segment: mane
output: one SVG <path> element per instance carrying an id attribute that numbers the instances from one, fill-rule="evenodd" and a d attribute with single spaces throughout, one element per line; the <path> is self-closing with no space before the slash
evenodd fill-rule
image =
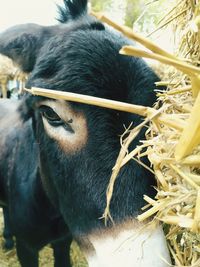
<path id="1" fill-rule="evenodd" d="M 87 0 L 63 0 L 63 6 L 57 5 L 59 17 L 56 19 L 61 23 L 65 23 L 71 20 L 73 20 L 78 18 L 81 16 L 85 15 L 87 12 Z"/>

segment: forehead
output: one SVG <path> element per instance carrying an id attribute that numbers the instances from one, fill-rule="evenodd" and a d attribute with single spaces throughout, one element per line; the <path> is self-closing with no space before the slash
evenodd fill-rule
<path id="1" fill-rule="evenodd" d="M 119 52 L 119 50 L 124 43 L 120 42 L 116 39 L 115 35 L 112 34 L 108 31 L 81 30 L 71 31 L 66 30 L 59 33 L 49 40 L 44 46 L 39 55 L 40 58 L 46 57 L 54 59 L 56 64 L 59 64 L 58 60 L 56 60 L 57 56 L 61 62 L 65 61 L 66 65 L 72 68 L 76 62 L 88 67 L 95 60 L 100 60 L 95 62 L 97 67 L 101 62 L 100 58 L 104 57 L 104 63 L 110 59 L 110 56 L 114 55 L 116 56 Z M 39 60 L 38 63 L 42 63 Z"/>
<path id="2" fill-rule="evenodd" d="M 87 30 L 78 30 L 69 32 L 68 30 L 59 33 L 48 41 L 41 50 L 40 52 L 33 71 L 29 79 L 30 86 L 35 86 L 53 89 L 69 91 L 73 92 L 93 95 L 101 97 L 112 97 L 105 94 L 112 91 L 112 87 L 117 86 L 119 77 L 117 78 L 114 73 L 121 71 L 120 65 L 123 57 L 119 55 L 119 51 L 124 42 L 106 30 L 101 31 Z M 116 71 L 113 73 L 112 69 L 116 67 Z M 114 82 L 115 80 L 117 84 L 110 84 Z"/>

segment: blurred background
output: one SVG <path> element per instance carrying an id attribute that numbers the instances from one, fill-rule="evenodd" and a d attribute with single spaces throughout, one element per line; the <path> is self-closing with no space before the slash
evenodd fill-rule
<path id="1" fill-rule="evenodd" d="M 173 0 L 90 0 L 90 5 L 95 12 L 104 12 L 108 16 L 120 24 L 124 24 L 132 28 L 136 31 L 141 32 L 145 35 L 151 35 L 149 37 L 162 43 L 162 47 L 171 51 L 171 45 L 169 41 L 169 33 L 167 33 L 167 39 L 165 34 L 162 33 L 162 37 L 157 34 L 151 34 L 158 25 L 162 25 L 162 19 L 166 14 L 168 9 L 172 7 Z M 56 18 L 59 16 L 56 9 L 56 4 L 62 4 L 63 0 L 19 0 L 15 1 L 11 0 L 0 0 L 0 31 L 17 24 L 32 22 L 44 25 L 57 24 Z"/>
<path id="2" fill-rule="evenodd" d="M 96 12 L 102 12 L 117 23 L 125 25 L 129 27 L 135 31 L 140 33 L 157 43 L 164 49 L 170 52 L 174 53 L 174 36 L 172 26 L 166 27 L 166 20 L 165 19 L 166 15 L 175 3 L 173 0 L 88 0 L 89 4 L 88 3 L 89 8 Z M 57 11 L 56 5 L 63 5 L 63 0 L 16 0 L 18 1 L 10 0 L 0 0 L 0 32 L 1 32 L 8 28 L 17 24 L 30 23 L 35 23 L 43 25 L 52 25 L 58 23 L 57 19 L 59 15 Z M 0 96 L 6 97 L 10 95 L 18 97 L 19 90 L 23 87 L 26 77 L 16 72 L 15 66 L 12 65 L 12 62 L 4 58 L 0 54 Z M 147 60 L 150 65 L 154 68 L 156 72 L 162 70 L 156 61 Z M 140 46 L 137 43 L 136 46 Z"/>

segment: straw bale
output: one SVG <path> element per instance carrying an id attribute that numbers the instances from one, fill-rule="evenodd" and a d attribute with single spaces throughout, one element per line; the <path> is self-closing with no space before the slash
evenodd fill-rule
<path id="1" fill-rule="evenodd" d="M 107 206 L 104 215 L 106 219 L 112 219 L 112 215 L 109 211 L 109 204 L 112 196 L 113 186 L 119 170 L 123 166 L 123 162 L 128 162 L 131 158 L 141 163 L 142 156 L 148 156 L 151 166 L 153 172 L 157 180 L 157 194 L 155 200 L 151 199 L 147 196 L 143 196 L 147 203 L 143 210 L 144 212 L 138 216 L 138 221 L 144 221 L 154 215 L 154 221 L 159 221 L 163 223 L 170 251 L 175 265 L 178 266 L 200 266 L 200 121 L 199 117 L 200 97 L 200 78 L 199 74 L 200 54 L 200 1 L 186 0 L 176 1 L 176 5 L 172 9 L 162 20 L 162 25 L 158 25 L 158 30 L 162 30 L 164 26 L 169 26 L 174 29 L 175 35 L 174 40 L 174 44 L 176 48 L 175 55 L 168 54 L 162 48 L 158 48 L 153 44 L 124 28 L 114 24 L 103 16 L 98 16 L 104 21 L 113 26 L 124 33 L 129 37 L 139 42 L 152 52 L 149 52 L 129 46 L 121 48 L 120 54 L 144 57 L 154 59 L 171 66 L 165 68 L 165 72 L 163 76 L 164 81 L 157 84 L 158 88 L 157 93 L 158 98 L 154 108 L 162 106 L 163 110 L 160 116 L 151 119 L 151 122 L 147 125 L 146 140 L 141 140 L 141 144 L 132 151 L 128 151 L 128 147 L 134 133 L 136 133 L 136 129 L 129 131 L 129 137 L 124 139 L 122 135 L 122 149 L 120 153 L 109 184 L 107 195 Z M 159 91 L 160 84 L 167 86 L 166 91 Z"/>
<path id="2" fill-rule="evenodd" d="M 13 64 L 12 60 L 7 57 L 0 55 L 0 88 L 2 91 L 3 97 L 6 97 L 8 88 L 8 82 L 12 80 L 20 81 L 19 82 L 19 92 L 20 94 L 25 86 L 25 82 L 27 78 L 27 74 L 22 72 L 18 69 L 18 67 Z"/>
<path id="3" fill-rule="evenodd" d="M 146 219 L 151 215 L 155 214 L 155 219 L 160 221 L 167 225 L 166 237 L 175 265 L 180 266 L 200 266 L 200 144 L 200 140 L 198 137 L 200 133 L 199 120 L 199 103 L 200 93 L 199 74 L 195 71 L 188 72 L 178 65 L 170 64 L 178 69 L 167 68 L 164 77 L 167 87 L 167 91 L 161 92 L 157 91 L 158 100 L 156 106 L 166 107 L 163 112 L 171 119 L 175 119 L 180 128 L 170 126 L 164 122 L 161 124 L 154 120 L 149 124 L 148 130 L 146 133 L 146 140 L 142 141 L 141 152 L 144 145 L 147 147 L 146 152 L 150 161 L 157 180 L 157 191 L 156 202 L 149 201 L 145 196 L 145 199 L 151 207 L 137 218 L 141 221 Z M 200 33 L 199 29 L 200 1 L 189 1 L 185 0 L 179 2 L 165 18 L 162 22 L 166 24 L 169 20 L 175 32 L 176 57 L 181 64 L 186 63 L 199 68 L 200 58 Z M 140 161 L 141 156 L 139 152 L 136 159 Z M 168 63 L 163 61 L 158 58 L 162 63 Z"/>
<path id="4" fill-rule="evenodd" d="M 16 69 L 17 68 L 13 65 L 12 60 L 2 55 L 0 55 L 0 75 L 3 75 L 8 76 L 13 75 L 14 72 L 15 74 Z"/>

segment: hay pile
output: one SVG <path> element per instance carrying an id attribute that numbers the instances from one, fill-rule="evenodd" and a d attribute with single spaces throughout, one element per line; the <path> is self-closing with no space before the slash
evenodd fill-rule
<path id="1" fill-rule="evenodd" d="M 13 76 L 13 74 L 16 70 L 16 66 L 15 68 L 14 66 L 11 59 L 8 58 L 2 55 L 0 55 L 0 75 L 9 76 Z"/>
<path id="2" fill-rule="evenodd" d="M 179 72 L 170 68 L 167 70 L 164 78 L 167 80 L 166 84 L 168 87 L 166 92 L 158 93 L 158 100 L 157 105 L 161 103 L 163 107 L 166 107 L 165 113 L 177 120 L 177 128 L 168 126 L 164 124 L 159 126 L 152 122 L 147 133 L 147 141 L 145 142 L 148 146 L 147 153 L 154 170 L 158 183 L 157 201 L 153 204 L 150 210 L 158 208 L 158 212 L 156 218 L 170 225 L 166 236 L 168 241 L 170 250 L 177 266 L 200 266 L 200 145 L 200 119 L 199 115 L 200 107 L 200 81 L 198 72 Z M 172 17 L 171 23 L 175 31 L 176 52 L 178 56 L 194 66 L 199 67 L 200 59 L 200 16 L 200 1 L 192 1 L 183 0 L 179 2 L 165 18 L 166 24 Z M 144 213 L 139 219 L 146 218 Z"/>
<path id="3" fill-rule="evenodd" d="M 162 25 L 166 25 L 171 24 L 175 31 L 175 41 L 177 45 L 178 43 L 176 56 L 170 54 L 148 40 L 124 27 L 117 25 L 104 16 L 97 14 L 93 14 L 102 20 L 112 26 L 121 31 L 129 37 L 139 42 L 151 51 L 149 52 L 129 46 L 123 47 L 120 53 L 125 55 L 138 56 L 154 59 L 174 67 L 167 68 L 164 77 L 165 81 L 159 83 L 156 85 L 167 85 L 167 90 L 163 92 L 158 90 L 158 98 L 155 108 L 158 109 L 158 114 L 153 117 L 151 112 L 143 115 L 148 117 L 144 122 L 129 133 L 129 137 L 121 140 L 122 148 L 115 166 L 113 172 L 108 189 L 107 198 L 107 206 L 104 214 L 105 218 L 111 218 L 109 211 L 109 205 L 112 195 L 114 183 L 118 173 L 121 167 L 132 158 L 141 163 L 141 158 L 147 155 L 152 165 L 152 170 L 157 180 L 157 195 L 155 200 L 154 200 L 145 195 L 144 198 L 148 204 L 143 208 L 148 210 L 138 217 L 138 221 L 143 221 L 155 214 L 154 221 L 160 221 L 165 224 L 166 236 L 171 254 L 175 264 L 178 266 L 200 266 L 200 119 L 199 115 L 200 105 L 200 68 L 198 68 L 200 63 L 200 2 L 191 0 L 182 0 L 177 3 L 162 21 Z M 135 137 L 142 126 L 148 122 L 150 120 L 146 134 L 146 140 L 141 141 L 142 144 L 129 153 L 128 150 L 129 145 Z"/>
<path id="4" fill-rule="evenodd" d="M 0 55 L 0 90 L 2 94 L 2 95 L 5 99 L 7 96 L 8 86 L 8 82 L 14 80 L 19 82 L 19 92 L 20 94 L 25 86 L 25 82 L 27 78 L 27 74 L 26 74 L 22 72 L 13 64 L 12 60 L 4 56 Z"/>
<path id="5" fill-rule="evenodd" d="M 191 0 L 183 0 L 178 2 L 162 21 L 163 25 L 167 25 L 169 21 L 175 29 L 175 39 L 178 44 L 177 56 L 172 55 L 163 50 L 135 33 L 131 33 L 129 29 L 114 24 L 102 15 L 101 19 L 124 33 L 131 38 L 146 46 L 150 51 L 148 52 L 129 46 L 122 48 L 121 54 L 144 57 L 158 60 L 173 67 L 166 68 L 165 81 L 159 83 L 156 85 L 167 85 L 167 90 L 163 92 L 158 90 L 158 99 L 155 107 L 159 114 L 151 118 L 152 114 L 147 114 L 147 120 L 135 129 L 130 132 L 129 137 L 124 140 L 122 136 L 122 148 L 113 172 L 110 183 L 107 196 L 107 207 L 104 216 L 110 218 L 109 209 L 109 205 L 115 180 L 119 170 L 126 162 L 132 158 L 142 164 L 140 160 L 144 156 L 148 156 L 152 166 L 152 170 L 157 180 L 157 195 L 155 200 L 154 200 L 145 195 L 144 198 L 148 204 L 143 208 L 148 210 L 138 217 L 138 221 L 143 221 L 155 214 L 154 221 L 160 221 L 168 226 L 165 226 L 166 236 L 172 257 L 176 266 L 200 266 L 200 118 L 199 114 L 200 110 L 200 68 L 198 68 L 200 63 L 200 2 Z M 130 153 L 127 152 L 130 143 L 142 125 L 150 120 L 146 134 L 146 140 L 140 142 L 143 143 Z"/>
<path id="6" fill-rule="evenodd" d="M 2 95 L 4 98 L 7 97 L 7 84 L 9 80 L 13 78 L 14 68 L 12 61 L 6 57 L 0 55 L 0 87 Z"/>

